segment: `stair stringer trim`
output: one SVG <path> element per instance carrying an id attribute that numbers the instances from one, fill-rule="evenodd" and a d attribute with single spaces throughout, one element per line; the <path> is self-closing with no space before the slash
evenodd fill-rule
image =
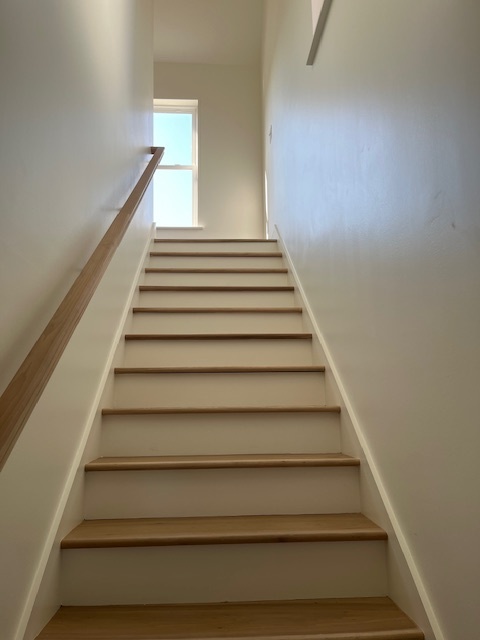
<path id="1" fill-rule="evenodd" d="M 408 543 L 396 515 L 371 450 L 361 428 L 361 424 L 350 402 L 333 357 L 318 325 L 290 253 L 277 225 L 274 225 L 274 236 L 277 240 L 295 287 L 296 302 L 304 308 L 303 319 L 306 331 L 311 331 L 313 335 L 312 345 L 316 356 L 315 361 L 325 363 L 325 378 L 327 401 L 332 401 L 341 406 L 341 424 L 342 452 L 358 456 L 361 460 L 360 472 L 363 477 L 361 497 L 362 501 L 362 512 L 382 526 L 388 532 L 388 546 L 391 550 L 388 557 L 389 569 L 388 579 L 390 590 L 394 591 L 391 596 L 402 609 L 422 628 L 426 640 L 447 640 L 441 629 L 440 624 Z M 395 582 L 392 575 L 392 563 L 398 577 L 402 578 L 402 583 Z M 345 450 L 345 445 L 353 450 Z M 367 497 L 369 504 L 364 504 Z"/>
<path id="2" fill-rule="evenodd" d="M 29 640 L 35 637 L 48 621 L 55 611 L 51 611 L 47 603 L 52 599 L 52 593 L 55 588 L 55 565 L 59 560 L 60 541 L 66 531 L 80 522 L 83 518 L 83 499 L 75 500 L 76 481 L 79 477 L 78 470 L 83 467 L 84 456 L 96 422 L 100 414 L 100 409 L 109 377 L 111 378 L 118 347 L 122 340 L 142 273 L 155 235 L 155 225 L 152 224 L 135 272 L 131 277 L 131 283 L 117 325 L 105 363 L 99 385 L 87 417 L 82 435 L 59 501 L 34 575 L 17 628 L 14 640 Z M 109 270 L 115 267 L 115 257 L 102 278 L 102 282 L 108 276 Z M 128 242 L 128 231 L 121 244 Z M 101 283 L 98 291 L 101 296 Z"/>

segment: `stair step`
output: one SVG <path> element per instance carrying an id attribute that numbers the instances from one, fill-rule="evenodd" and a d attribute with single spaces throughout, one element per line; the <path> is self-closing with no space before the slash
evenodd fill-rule
<path id="1" fill-rule="evenodd" d="M 98 460 L 87 465 L 84 519 L 154 518 L 257 515 L 294 514 L 351 513 L 361 510 L 358 477 L 358 466 L 349 463 L 353 461 L 335 458 L 305 455 L 301 456 L 193 456 L 133 458 Z"/>
<path id="2" fill-rule="evenodd" d="M 138 341 L 153 340 L 159 340 L 164 341 L 173 340 L 177 341 L 184 340 L 198 341 L 209 340 L 279 340 L 312 340 L 312 333 L 297 333 L 228 333 L 200 334 L 196 333 L 192 334 L 125 334 L 125 340 L 129 341 L 140 340 Z"/>
<path id="3" fill-rule="evenodd" d="M 237 313 L 242 314 L 302 314 L 302 307 L 276 307 L 272 308 L 252 307 L 174 307 L 170 308 L 166 307 L 133 307 L 133 313 L 179 314 L 186 314 L 190 313 L 201 314 L 233 314 Z"/>
<path id="4" fill-rule="evenodd" d="M 144 414 L 104 415 L 102 422 L 101 456 L 154 455 L 219 455 L 241 453 L 247 454 L 284 453 L 311 453 L 324 452 L 335 453 L 341 450 L 339 423 L 340 414 L 331 412 L 311 413 L 206 413 L 192 414 Z"/>
<path id="5" fill-rule="evenodd" d="M 175 252 L 168 252 L 152 251 L 149 256 L 148 268 L 187 268 L 191 269 L 196 268 L 228 269 L 247 268 L 254 269 L 277 268 L 285 268 L 281 252 L 269 252 L 261 253 L 257 252 L 239 253 L 223 252 L 219 254 L 218 252 Z"/>
<path id="6" fill-rule="evenodd" d="M 151 267 L 145 269 L 142 284 L 149 285 L 161 285 L 176 286 L 188 285 L 192 286 L 197 285 L 222 286 L 227 287 L 236 286 L 249 287 L 266 286 L 270 287 L 279 286 L 286 286 L 290 284 L 287 270 L 277 269 L 206 269 L 174 269 L 164 270 Z"/>
<path id="7" fill-rule="evenodd" d="M 210 544 L 192 544 L 164 546 L 93 548 L 66 549 L 62 550 L 62 572 L 61 601 L 65 605 L 146 604 L 192 602 L 227 602 L 251 600 L 263 600 L 382 596 L 388 593 L 388 579 L 386 567 L 387 540 L 383 540 L 336 542 L 315 541 L 290 543 Z"/>
<path id="8" fill-rule="evenodd" d="M 322 453 L 320 454 L 246 454 L 214 455 L 156 456 L 101 457 L 86 464 L 84 469 L 88 472 L 97 471 L 114 471 L 123 470 L 127 471 L 144 470 L 211 469 L 263 468 L 280 467 L 314 467 L 347 466 L 359 466 L 359 459 L 339 453 Z"/>
<path id="9" fill-rule="evenodd" d="M 295 406 L 252 406 L 220 407 L 216 406 L 214 407 L 145 407 L 123 408 L 104 408 L 101 414 L 106 416 L 113 415 L 139 415 L 184 414 L 216 414 L 281 413 L 340 413 L 340 406 L 303 406 L 299 407 Z"/>
<path id="10" fill-rule="evenodd" d="M 168 239 L 156 238 L 154 241 L 156 250 L 161 247 L 160 250 L 171 251 L 188 251 L 205 252 L 228 251 L 235 252 L 239 251 L 246 252 L 278 252 L 278 247 L 276 241 L 253 239 L 208 239 L 204 238 L 200 239 Z"/>
<path id="11" fill-rule="evenodd" d="M 261 308 L 200 307 L 197 309 L 190 307 L 184 309 L 180 308 L 134 307 L 132 323 L 130 333 L 207 333 L 214 334 L 220 331 L 228 333 L 242 332 L 261 333 L 294 333 L 304 331 L 301 309 L 296 307 L 288 308 L 266 308 L 264 313 Z"/>
<path id="12" fill-rule="evenodd" d="M 148 368 L 136 367 L 119 367 L 114 369 L 115 374 L 121 375 L 150 374 L 231 374 L 254 373 L 321 373 L 325 372 L 325 366 L 320 366 L 306 365 L 304 366 L 271 366 L 215 367 L 152 367 Z"/>
<path id="13" fill-rule="evenodd" d="M 293 640 L 424 640 L 424 635 L 415 625 L 389 598 L 351 598 L 316 600 L 307 600 L 171 605 L 82 607 L 61 607 L 36 640 L 64 640 L 68 638 L 107 640 L 157 640 L 188 639 L 221 640 L 246 638 L 250 639 Z"/>
<path id="14" fill-rule="evenodd" d="M 334 542 L 387 540 L 386 532 L 361 514 L 347 514 L 293 515 L 162 518 L 101 520 L 86 520 L 67 535 L 60 544 L 63 549 L 192 545 L 303 542 Z"/>
<path id="15" fill-rule="evenodd" d="M 294 306 L 294 288 L 289 286 L 269 287 L 226 287 L 222 286 L 214 287 L 170 287 L 142 285 L 139 291 L 140 306 L 183 306 L 188 307 L 197 306 L 204 307 L 209 306 L 216 307 L 220 306 L 235 307 L 241 306 L 250 307 L 276 307 Z"/>
<path id="16" fill-rule="evenodd" d="M 289 269 L 282 267 L 284 268 L 152 268 L 145 268 L 145 273 L 177 274 L 287 274 Z"/>
<path id="17" fill-rule="evenodd" d="M 155 238 L 154 243 L 196 243 L 200 244 L 205 243 L 233 243 L 231 244 L 240 243 L 257 243 L 276 244 L 278 240 L 272 239 L 262 239 L 254 238 L 256 239 L 246 238 L 221 238 L 217 239 L 201 238 L 190 239 L 174 238 L 165 239 L 159 238 Z"/>
<path id="18" fill-rule="evenodd" d="M 149 255 L 152 257 L 173 257 L 177 258 L 192 257 L 202 257 L 225 258 L 281 258 L 283 253 L 274 251 L 269 252 L 251 251 L 236 252 L 202 251 L 151 251 Z"/>
<path id="19" fill-rule="evenodd" d="M 137 369 L 124 369 L 122 373 L 116 376 L 113 392 L 113 406 L 126 408 L 131 407 L 161 407 L 165 406 L 188 407 L 233 406 L 299 406 L 323 406 L 325 402 L 325 387 L 323 371 L 315 368 L 293 371 L 286 367 L 275 369 L 259 367 L 242 368 L 236 367 L 217 370 L 213 368 L 198 368 L 172 369 L 151 368 L 144 371 Z"/>
<path id="20" fill-rule="evenodd" d="M 208 331 L 201 333 L 193 326 L 182 332 L 180 325 L 168 333 L 154 332 L 131 332 L 125 343 L 124 366 L 133 367 L 182 366 L 201 366 L 207 363 L 212 366 L 249 366 L 253 364 L 268 366 L 283 366 L 287 365 L 298 366 L 314 364 L 311 335 L 298 332 L 285 332 L 278 328 L 276 332 L 259 332 L 251 325 L 248 332 L 243 325 L 240 332 L 224 331 L 218 334 L 218 327 L 212 324 Z"/>
<path id="21" fill-rule="evenodd" d="M 144 285 L 140 285 L 138 289 L 142 292 L 191 292 L 195 293 L 200 292 L 294 292 L 294 286 L 203 286 L 199 285 L 189 286 L 188 285 L 182 286 L 145 285 Z"/>

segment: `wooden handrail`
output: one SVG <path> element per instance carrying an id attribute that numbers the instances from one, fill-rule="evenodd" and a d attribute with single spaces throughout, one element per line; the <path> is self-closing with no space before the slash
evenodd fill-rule
<path id="1" fill-rule="evenodd" d="M 78 323 L 82 317 L 104 273 L 134 216 L 136 211 L 162 157 L 164 152 L 164 147 L 151 147 L 152 158 L 123 206 L 42 333 L 0 398 L 0 470 L 2 469 L 15 443 L 47 384 Z"/>

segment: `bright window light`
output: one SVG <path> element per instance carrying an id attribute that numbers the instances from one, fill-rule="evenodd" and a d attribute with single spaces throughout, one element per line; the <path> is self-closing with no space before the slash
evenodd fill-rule
<path id="1" fill-rule="evenodd" d="M 154 181 L 154 220 L 157 226 L 197 226 L 197 189 L 198 177 L 197 154 L 197 101 L 154 100 L 154 146 L 165 146 L 165 153 L 157 171 Z"/>

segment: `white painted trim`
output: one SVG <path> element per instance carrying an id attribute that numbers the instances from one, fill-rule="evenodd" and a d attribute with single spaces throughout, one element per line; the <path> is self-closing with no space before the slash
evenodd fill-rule
<path id="1" fill-rule="evenodd" d="M 178 110 L 183 109 L 187 110 L 198 106 L 198 99 L 190 99 L 192 100 L 184 99 L 168 99 L 154 98 L 154 108 L 161 108 L 168 107 L 177 108 Z"/>
<path id="2" fill-rule="evenodd" d="M 13 640 L 23 640 L 27 627 L 44 574 L 71 491 L 82 460 L 83 455 L 102 396 L 106 382 L 112 367 L 114 358 L 119 342 L 122 337 L 126 320 L 132 305 L 132 299 L 136 292 L 139 280 L 155 231 L 155 225 L 152 224 L 151 230 L 128 295 L 121 318 L 119 322 L 97 391 L 85 424 L 85 428 L 67 479 L 65 483 L 61 497 L 40 557 L 20 619 Z"/>
<path id="3" fill-rule="evenodd" d="M 287 247 L 281 235 L 277 225 L 274 225 L 276 236 L 294 282 L 302 301 L 303 307 L 309 318 L 316 336 L 324 352 L 329 368 L 330 368 L 361 447 L 384 505 L 394 531 L 429 621 L 437 640 L 447 640 L 442 632 L 438 619 L 419 572 L 405 536 L 397 518 L 373 456 L 358 419 L 350 402 L 341 378 L 331 353 L 316 320 Z"/>
<path id="4" fill-rule="evenodd" d="M 195 165 L 180 165 L 176 164 L 178 165 L 159 165 L 156 170 L 193 170 L 195 169 Z"/>
<path id="5" fill-rule="evenodd" d="M 202 230 L 206 227 L 199 225 L 195 226 L 181 226 L 171 227 L 159 226 L 155 228 L 158 230 L 164 231 L 181 230 Z"/>

